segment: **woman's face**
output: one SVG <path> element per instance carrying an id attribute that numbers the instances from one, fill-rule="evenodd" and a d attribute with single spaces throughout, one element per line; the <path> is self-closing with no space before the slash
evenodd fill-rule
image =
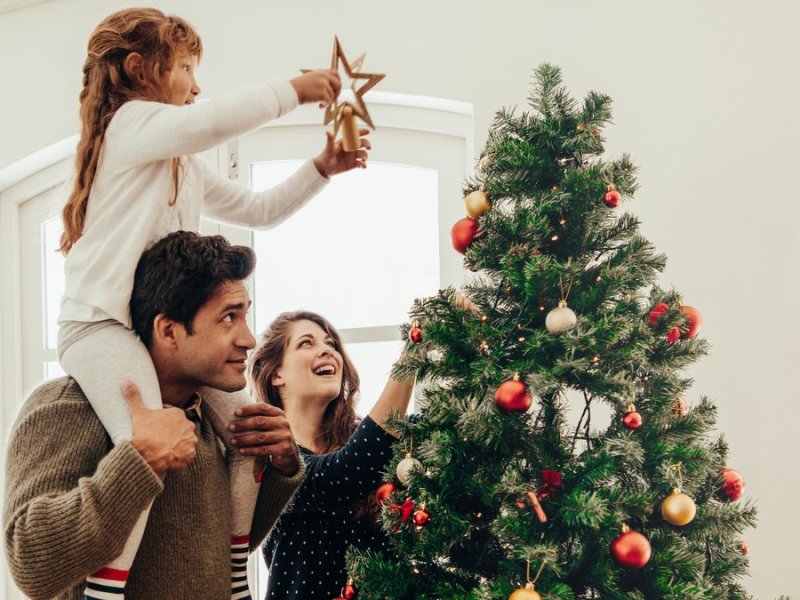
<path id="1" fill-rule="evenodd" d="M 282 363 L 272 377 L 272 385 L 278 388 L 284 404 L 302 399 L 317 401 L 327 404 L 339 395 L 342 385 L 343 360 L 333 340 L 317 323 L 307 320 L 298 320 L 289 326 L 287 334 L 288 341 L 284 351 Z"/>

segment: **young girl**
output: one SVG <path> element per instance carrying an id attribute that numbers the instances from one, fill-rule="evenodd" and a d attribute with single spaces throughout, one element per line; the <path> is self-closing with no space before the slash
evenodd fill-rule
<path id="1" fill-rule="evenodd" d="M 318 102 L 323 106 L 334 101 L 340 91 L 339 75 L 332 71 L 313 71 L 291 80 L 266 83 L 195 105 L 200 90 L 193 73 L 202 54 L 202 41 L 187 22 L 153 9 L 126 9 L 110 15 L 95 29 L 89 41 L 80 100 L 82 129 L 77 151 L 75 186 L 63 211 L 65 229 L 60 246 L 65 255 L 66 285 L 59 318 L 58 356 L 64 369 L 79 382 L 115 445 L 131 439 L 131 425 L 127 407 L 119 387 L 125 377 L 139 385 L 145 403 L 153 409 L 162 407 L 158 383 L 148 352 L 130 328 L 129 303 L 136 264 L 145 249 L 173 230 L 198 230 L 201 213 L 218 220 L 250 227 L 272 227 L 291 215 L 320 190 L 331 175 L 366 165 L 368 142 L 357 152 L 345 153 L 328 132 L 324 150 L 283 183 L 259 194 L 227 181 L 193 155 L 253 129 L 294 109 L 299 103 Z M 232 538 L 232 598 L 249 598 L 245 568 L 249 544 L 248 535 L 259 485 L 252 457 L 245 462 L 238 452 L 230 451 L 230 473 L 234 512 Z M 120 599 L 147 520 L 147 510 L 141 516 L 119 558 L 87 579 L 86 597 Z M 231 394 L 205 388 L 203 410 L 230 449 L 228 425 L 237 406 L 252 401 L 245 392 Z"/>
<path id="2" fill-rule="evenodd" d="M 414 382 L 390 379 L 368 416 L 358 423 L 354 411 L 355 397 L 359 388 L 358 374 L 344 350 L 338 332 L 326 319 L 313 312 L 300 311 L 280 314 L 267 329 L 251 358 L 251 377 L 255 396 L 284 410 L 306 465 L 306 476 L 292 503 L 273 530 L 263 550 L 270 572 L 267 600 L 301 600 L 338 597 L 347 580 L 345 554 L 350 544 L 363 551 L 388 551 L 388 542 L 370 514 L 363 515 L 366 500 L 381 483 L 381 473 L 392 456 L 393 434 L 386 430 L 385 420 L 393 412 L 406 414 Z M 233 424 L 236 429 L 248 430 L 247 419 Z"/>

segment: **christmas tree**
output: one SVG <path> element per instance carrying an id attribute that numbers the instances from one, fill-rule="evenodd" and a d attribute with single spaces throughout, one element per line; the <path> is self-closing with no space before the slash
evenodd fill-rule
<path id="1" fill-rule="evenodd" d="M 529 101 L 531 112 L 499 111 L 491 128 L 475 177 L 465 183 L 467 217 L 453 226 L 453 243 L 472 275 L 461 291 L 451 288 L 415 302 L 408 327 L 409 349 L 395 369 L 400 376 L 415 373 L 424 387 L 419 420 L 398 417 L 392 424 L 403 434 L 376 498 L 382 503 L 380 522 L 392 541 L 394 556 L 348 552 L 348 567 L 360 600 L 617 599 L 736 599 L 749 597 L 739 581 L 748 568 L 742 531 L 755 523 L 755 508 L 739 498 L 745 482 L 726 464 L 727 443 L 713 432 L 717 410 L 709 399 L 684 400 L 692 382 L 682 371 L 708 351 L 708 343 L 697 335 L 702 320 L 697 310 L 683 304 L 680 294 L 656 285 L 666 260 L 639 232 L 639 220 L 622 209 L 637 189 L 634 164 L 628 155 L 612 161 L 603 158 L 603 129 L 611 120 L 611 98 L 591 91 L 580 105 L 566 91 L 559 68 L 544 64 L 536 70 Z M 592 428 L 592 411 L 603 405 L 613 414 L 607 427 Z M 582 411 L 569 411 L 579 397 Z"/>

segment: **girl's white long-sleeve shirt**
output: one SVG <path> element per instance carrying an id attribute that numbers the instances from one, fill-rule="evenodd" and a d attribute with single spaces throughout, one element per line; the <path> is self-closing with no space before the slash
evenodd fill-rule
<path id="1" fill-rule="evenodd" d="M 298 104 L 297 94 L 289 81 L 275 81 L 188 106 L 179 106 L 147 101 L 131 101 L 122 106 L 111 120 L 103 141 L 99 160 L 89 197 L 83 234 L 68 253 L 65 262 L 65 289 L 58 322 L 71 321 L 92 322 L 111 318 L 131 327 L 129 305 L 136 266 L 142 253 L 153 244 L 175 230 L 199 230 L 201 214 L 226 223 L 256 228 L 267 228 L 277 225 L 295 212 L 324 187 L 327 182 L 310 160 L 283 183 L 262 192 L 255 192 L 221 177 L 195 154 L 247 132 L 294 109 Z M 180 184 L 177 200 L 171 204 L 174 193 L 172 168 L 173 157 L 181 157 Z"/>

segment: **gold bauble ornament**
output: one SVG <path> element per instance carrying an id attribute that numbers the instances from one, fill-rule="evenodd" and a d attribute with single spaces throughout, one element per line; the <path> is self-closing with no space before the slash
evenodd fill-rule
<path id="1" fill-rule="evenodd" d="M 536 592 L 532 583 L 528 583 L 525 588 L 519 588 L 513 592 L 511 594 L 508 598 L 508 600 L 541 600 L 540 593 Z"/>
<path id="2" fill-rule="evenodd" d="M 678 526 L 684 526 L 691 522 L 696 516 L 696 505 L 693 499 L 678 489 L 674 489 L 672 493 L 662 502 L 661 509 L 662 516 L 668 523 Z"/>
<path id="3" fill-rule="evenodd" d="M 407 485 L 413 471 L 422 471 L 422 464 L 416 459 L 409 454 L 406 455 L 398 464 L 396 468 L 396 474 L 398 479 L 403 485 Z"/>
<path id="4" fill-rule="evenodd" d="M 475 219 L 490 209 L 491 206 L 486 192 L 482 190 L 475 190 L 466 196 L 465 201 L 466 210 L 469 216 Z"/>
<path id="5" fill-rule="evenodd" d="M 567 305 L 566 300 L 560 300 L 557 308 L 553 309 L 547 314 L 545 324 L 547 329 L 550 333 L 557 334 L 565 333 L 574 327 L 577 322 L 577 315 Z"/>

